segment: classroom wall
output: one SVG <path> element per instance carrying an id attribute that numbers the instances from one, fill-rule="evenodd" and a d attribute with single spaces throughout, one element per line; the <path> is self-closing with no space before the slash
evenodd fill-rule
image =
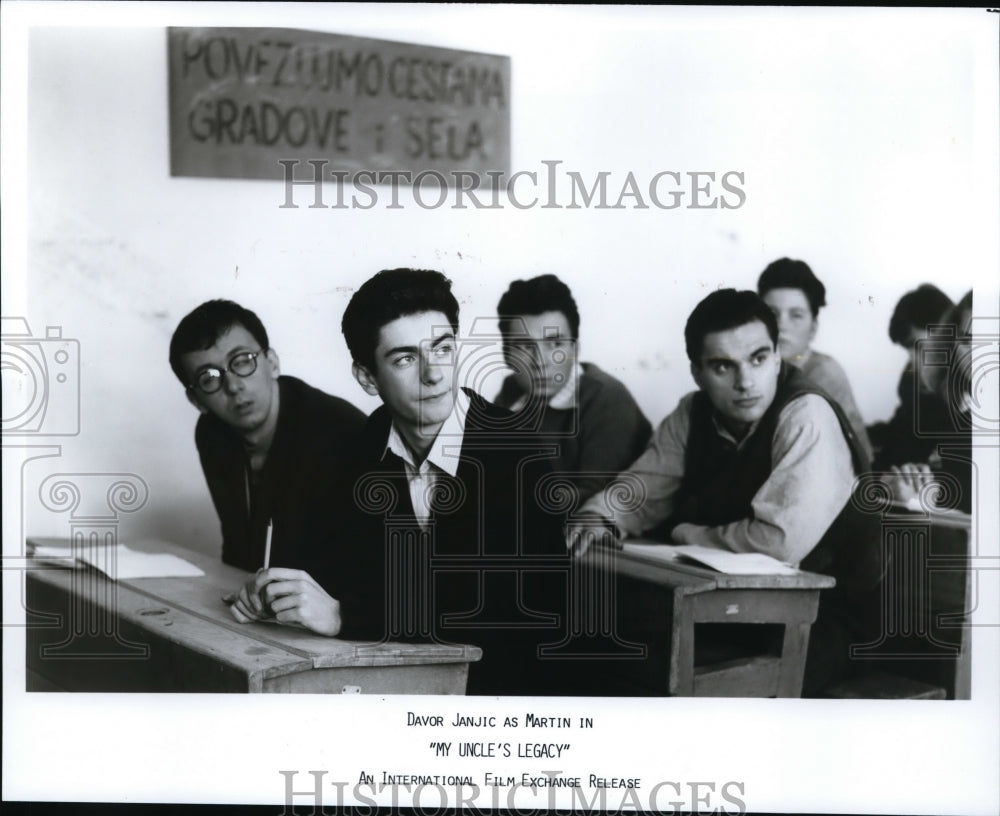
<path id="1" fill-rule="evenodd" d="M 752 287 L 765 264 L 783 255 L 808 261 L 829 291 L 815 348 L 834 354 L 846 370 L 868 422 L 889 417 L 905 353 L 887 339 L 888 318 L 899 295 L 923 281 L 934 281 L 956 300 L 976 281 L 995 304 L 995 247 L 982 236 L 995 232 L 995 205 L 986 206 L 976 167 L 988 115 L 972 103 L 974 60 L 960 17 L 910 14 L 902 27 L 889 15 L 872 13 L 868 27 L 833 9 L 807 17 L 725 10 L 725 15 L 691 10 L 427 7 L 390 11 L 295 8 L 295 19 L 259 17 L 197 23 L 283 25 L 508 55 L 512 61 L 512 168 L 544 173 L 543 159 L 590 177 L 607 170 L 617 192 L 629 170 L 643 180 L 662 170 L 742 172 L 746 202 L 738 209 L 421 210 L 403 190 L 401 210 L 281 209 L 285 191 L 279 182 L 169 177 L 165 27 L 34 28 L 28 45 L 26 315 L 36 335 L 52 324 L 80 342 L 81 435 L 62 440 L 61 456 L 30 467 L 30 486 L 51 472 L 120 471 L 139 474 L 151 490 L 146 508 L 122 521 L 121 536 L 159 536 L 215 552 L 220 536 L 193 445 L 194 412 L 167 364 L 167 344 L 178 319 L 206 298 L 232 297 L 261 315 L 284 370 L 370 410 L 377 406 L 353 380 L 338 321 L 353 290 L 378 269 L 400 266 L 437 267 L 453 279 L 466 333 L 477 317 L 490 317 L 509 280 L 554 271 L 573 288 L 581 312 L 581 354 L 626 382 L 651 420 L 658 423 L 692 385 L 683 346 L 683 323 L 694 304 L 720 286 Z M 65 535 L 67 518 L 25 503 L 27 532 Z"/>

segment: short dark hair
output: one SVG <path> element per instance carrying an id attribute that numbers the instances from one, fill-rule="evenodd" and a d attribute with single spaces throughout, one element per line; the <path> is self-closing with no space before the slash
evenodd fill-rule
<path id="1" fill-rule="evenodd" d="M 940 321 L 943 324 L 954 327 L 957 338 L 964 339 L 970 339 L 972 334 L 971 326 L 972 322 L 973 298 L 973 290 L 970 289 L 965 295 L 946 312 Z"/>
<path id="2" fill-rule="evenodd" d="M 361 286 L 352 297 L 343 315 L 342 331 L 354 362 L 373 371 L 375 367 L 375 351 L 381 327 L 401 317 L 424 312 L 439 311 L 447 317 L 457 336 L 458 330 L 459 305 L 451 290 L 451 281 L 439 271 L 402 268 L 380 271 Z"/>
<path id="3" fill-rule="evenodd" d="M 545 274 L 531 279 L 513 281 L 500 299 L 497 308 L 500 333 L 506 338 L 511 329 L 512 319 L 522 315 L 538 315 L 551 311 L 560 312 L 566 317 L 572 339 L 577 341 L 580 321 L 578 309 L 569 287 L 556 276 L 552 274 Z"/>
<path id="4" fill-rule="evenodd" d="M 953 399 L 952 394 L 970 394 L 973 386 L 972 362 L 973 362 L 971 345 L 972 331 L 973 291 L 969 290 L 941 319 L 941 323 L 952 328 L 959 343 L 964 350 L 953 356 L 951 364 L 951 376 L 944 381 L 941 388 L 946 399 Z M 950 384 L 955 390 L 949 394 L 948 388 Z M 947 381 L 953 377 L 953 384 Z"/>
<path id="5" fill-rule="evenodd" d="M 762 322 L 767 329 L 773 345 L 777 346 L 778 334 L 777 321 L 772 311 L 756 292 L 748 290 L 740 291 L 730 288 L 712 292 L 695 307 L 688 319 L 685 328 L 685 341 L 688 358 L 694 365 L 699 366 L 705 338 L 708 334 L 736 328 L 757 321 Z"/>
<path id="6" fill-rule="evenodd" d="M 889 335 L 892 342 L 905 346 L 911 329 L 922 331 L 929 325 L 939 322 L 946 311 L 953 306 L 951 299 L 933 284 L 922 284 L 914 290 L 908 292 L 901 297 L 896 306 L 889 323 Z"/>
<path id="7" fill-rule="evenodd" d="M 824 284 L 817 278 L 809 266 L 804 261 L 785 258 L 781 258 L 768 265 L 759 277 L 757 284 L 758 294 L 762 296 L 773 289 L 786 288 L 801 290 L 807 299 L 814 319 L 818 314 L 819 309 L 826 305 Z"/>
<path id="8" fill-rule="evenodd" d="M 171 339 L 169 351 L 169 361 L 172 369 L 183 385 L 188 385 L 181 363 L 182 354 L 208 349 L 227 331 L 237 325 L 244 327 L 253 337 L 264 352 L 270 348 L 266 329 L 256 314 L 232 301 L 223 299 L 215 299 L 202 303 L 182 319 L 175 330 Z"/>

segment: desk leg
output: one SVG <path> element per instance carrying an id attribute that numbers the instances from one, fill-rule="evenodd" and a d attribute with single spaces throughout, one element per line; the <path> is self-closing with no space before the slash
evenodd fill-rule
<path id="1" fill-rule="evenodd" d="M 967 621 L 959 636 L 959 649 L 954 672 L 954 679 L 953 700 L 971 700 L 971 650 L 970 646 L 971 632 Z M 971 598 L 970 587 L 971 569 L 967 575 L 966 588 L 966 598 Z"/>
<path id="2" fill-rule="evenodd" d="M 811 623 L 788 623 L 785 627 L 782 648 L 782 656 L 776 697 L 801 697 L 804 676 L 804 669 L 810 635 Z"/>
<path id="3" fill-rule="evenodd" d="M 667 694 L 673 696 L 694 696 L 694 661 L 695 643 L 694 612 L 690 598 L 675 592 L 670 649 L 670 661 Z"/>

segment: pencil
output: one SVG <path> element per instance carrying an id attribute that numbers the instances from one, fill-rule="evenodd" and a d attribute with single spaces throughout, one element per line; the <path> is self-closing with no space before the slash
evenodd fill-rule
<path id="1" fill-rule="evenodd" d="M 269 519 L 266 532 L 264 560 L 263 568 L 268 570 L 270 561 L 272 538 L 272 530 L 273 532 L 272 520 Z"/>

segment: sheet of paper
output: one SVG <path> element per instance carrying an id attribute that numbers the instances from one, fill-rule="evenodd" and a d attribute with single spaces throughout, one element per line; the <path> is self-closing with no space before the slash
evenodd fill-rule
<path id="1" fill-rule="evenodd" d="M 85 547 L 75 554 L 68 539 L 53 539 L 29 539 L 29 550 L 35 558 L 61 560 L 75 557 L 117 580 L 158 577 L 192 577 L 203 576 L 204 572 L 198 567 L 184 559 L 170 553 L 139 551 L 120 544 L 113 548 L 101 546 Z M 143 550 L 155 550 L 157 542 L 144 540 L 141 544 Z"/>
<path id="2" fill-rule="evenodd" d="M 756 575 L 795 575 L 797 570 L 769 556 L 758 553 L 736 553 L 693 545 L 677 545 L 634 543 L 625 542 L 623 552 L 668 562 L 676 561 L 680 558 L 687 558 L 721 572 L 729 574 Z"/>
<path id="3" fill-rule="evenodd" d="M 157 577 L 192 577 L 203 576 L 204 572 L 192 563 L 172 554 L 139 552 L 120 544 L 113 551 L 94 548 L 87 550 L 79 557 L 85 562 L 101 570 L 116 580 Z"/>

